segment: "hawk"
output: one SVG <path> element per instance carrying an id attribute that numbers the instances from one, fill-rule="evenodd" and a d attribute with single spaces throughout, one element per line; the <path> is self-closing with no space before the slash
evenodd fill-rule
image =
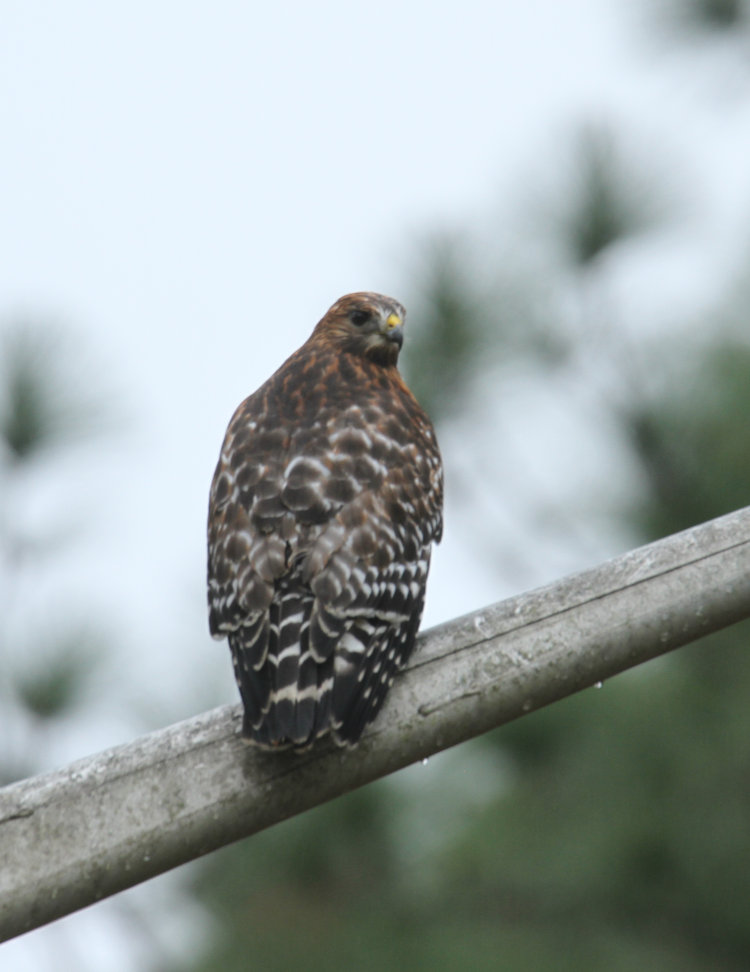
<path id="1" fill-rule="evenodd" d="M 380 709 L 395 674 L 412 652 L 422 613 L 432 544 L 441 539 L 443 482 L 441 458 L 432 424 L 405 384 L 396 366 L 403 339 L 404 307 L 394 299 L 374 293 L 355 293 L 338 299 L 314 329 L 309 339 L 254 393 L 239 406 L 229 424 L 211 486 L 208 523 L 208 591 L 210 631 L 215 638 L 228 639 L 244 709 L 243 738 L 262 747 L 303 749 L 328 733 L 338 745 L 353 745 Z"/>

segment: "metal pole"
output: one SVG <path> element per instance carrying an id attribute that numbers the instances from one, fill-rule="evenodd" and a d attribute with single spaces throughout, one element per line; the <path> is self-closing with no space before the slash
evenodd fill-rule
<path id="1" fill-rule="evenodd" d="M 257 753 L 238 740 L 239 713 L 236 707 L 219 708 L 72 765 L 64 770 L 20 782 L 0 791 L 0 941 L 30 930 L 497 726 L 750 615 L 750 507 L 629 553 L 549 586 L 497 604 L 425 632 L 410 667 L 398 678 L 382 713 L 355 749 L 344 751 L 325 745 L 302 755 Z"/>

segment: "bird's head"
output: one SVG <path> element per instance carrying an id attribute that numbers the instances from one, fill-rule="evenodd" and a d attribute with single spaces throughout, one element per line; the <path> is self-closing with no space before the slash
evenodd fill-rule
<path id="1" fill-rule="evenodd" d="M 330 309 L 316 327 L 316 335 L 335 342 L 341 349 L 368 357 L 381 365 L 395 365 L 403 340 L 403 327 L 406 313 L 404 307 L 394 298 L 370 292 L 360 292 L 343 296 Z"/>

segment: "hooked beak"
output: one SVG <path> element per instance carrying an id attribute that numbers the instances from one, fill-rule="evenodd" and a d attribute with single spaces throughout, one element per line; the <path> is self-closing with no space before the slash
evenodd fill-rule
<path id="1" fill-rule="evenodd" d="M 395 344 L 400 349 L 403 343 L 403 322 L 400 316 L 395 313 L 391 313 L 386 320 L 384 332 L 386 338 Z"/>

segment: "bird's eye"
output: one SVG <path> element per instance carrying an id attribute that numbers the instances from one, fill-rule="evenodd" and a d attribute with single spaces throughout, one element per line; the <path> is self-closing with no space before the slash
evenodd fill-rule
<path id="1" fill-rule="evenodd" d="M 358 327 L 361 327 L 371 319 L 371 312 L 364 309 L 355 309 L 350 314 L 350 319 L 353 324 Z"/>

